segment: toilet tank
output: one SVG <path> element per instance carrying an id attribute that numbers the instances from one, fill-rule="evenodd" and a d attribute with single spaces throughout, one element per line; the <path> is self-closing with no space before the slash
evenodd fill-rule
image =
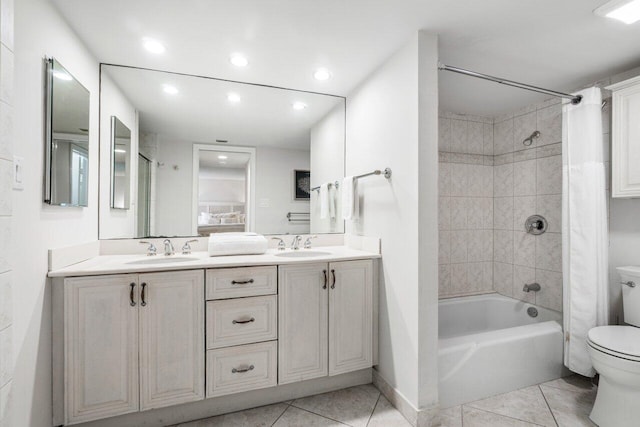
<path id="1" fill-rule="evenodd" d="M 617 270 L 620 276 L 623 302 L 623 318 L 625 323 L 635 326 L 640 327 L 640 267 L 636 266 L 630 266 L 628 267 L 618 267 Z M 630 287 L 624 283 L 633 282 L 636 287 Z"/>

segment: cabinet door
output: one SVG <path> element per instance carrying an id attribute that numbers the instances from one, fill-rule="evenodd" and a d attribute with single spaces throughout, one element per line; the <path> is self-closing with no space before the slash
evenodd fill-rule
<path id="1" fill-rule="evenodd" d="M 279 314 L 278 319 L 278 383 L 283 384 L 311 379 L 328 375 L 327 345 L 328 341 L 328 291 L 324 275 L 329 273 L 327 263 L 299 265 L 279 266 L 278 301 Z"/>
<path id="2" fill-rule="evenodd" d="M 204 358 L 205 354 L 204 341 L 204 270 L 187 271 L 140 274 L 139 281 L 141 290 L 140 301 L 140 409 L 144 410 L 204 399 Z"/>
<path id="3" fill-rule="evenodd" d="M 138 301 L 136 301 L 137 275 L 114 275 L 65 279 L 64 285 L 65 385 L 64 399 L 66 424 L 72 424 L 139 411 L 138 386 Z"/>
<path id="4" fill-rule="evenodd" d="M 330 263 L 329 319 L 329 375 L 336 375 L 372 366 L 373 302 L 372 260 L 367 260 Z"/>
<path id="5" fill-rule="evenodd" d="M 640 79 L 638 77 L 614 86 L 613 100 L 612 139 L 612 197 L 619 198 L 640 197 L 640 126 L 638 118 L 640 114 Z"/>

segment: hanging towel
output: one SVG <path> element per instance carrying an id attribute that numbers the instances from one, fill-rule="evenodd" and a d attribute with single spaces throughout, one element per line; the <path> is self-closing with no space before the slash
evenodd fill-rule
<path id="1" fill-rule="evenodd" d="M 336 192 L 335 185 L 329 184 L 328 189 L 328 199 L 329 217 L 331 220 L 335 220 L 336 216 Z"/>
<path id="2" fill-rule="evenodd" d="M 357 220 L 359 214 L 357 184 L 357 180 L 352 176 L 348 176 L 343 179 L 342 188 L 342 215 L 345 220 Z"/>
<path id="3" fill-rule="evenodd" d="M 590 377 L 595 374 L 587 348 L 587 335 L 590 328 L 608 324 L 608 239 L 605 182 L 605 168 L 603 160 L 601 90 L 595 87 L 581 91 L 582 101 L 576 105 L 566 104 L 563 110 L 563 144 L 562 149 L 563 167 L 562 222 L 563 259 L 563 310 L 565 341 L 564 363 L 571 371 Z"/>
<path id="4" fill-rule="evenodd" d="M 329 183 L 325 183 L 320 185 L 319 195 L 320 207 L 320 219 L 324 219 L 328 218 L 329 214 Z"/>

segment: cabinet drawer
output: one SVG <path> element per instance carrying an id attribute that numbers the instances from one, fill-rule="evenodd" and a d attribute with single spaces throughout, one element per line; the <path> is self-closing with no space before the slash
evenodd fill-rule
<path id="1" fill-rule="evenodd" d="M 206 302 L 206 335 L 207 349 L 211 349 L 273 340 L 277 339 L 277 295 L 213 301 Z"/>
<path id="2" fill-rule="evenodd" d="M 269 266 L 265 267 L 256 267 L 211 269 L 206 271 L 206 299 L 209 300 L 233 298 L 276 294 L 277 290 L 277 266 Z"/>
<path id="3" fill-rule="evenodd" d="M 267 342 L 207 351 L 206 377 L 207 389 L 207 397 L 212 397 L 275 386 L 277 385 L 277 341 Z"/>

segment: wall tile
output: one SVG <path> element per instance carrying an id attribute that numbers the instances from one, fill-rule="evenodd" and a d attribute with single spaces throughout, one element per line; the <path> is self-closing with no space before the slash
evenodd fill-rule
<path id="1" fill-rule="evenodd" d="M 611 151 L 611 142 L 610 133 L 604 133 L 603 136 L 603 155 L 604 161 L 610 161 L 611 159 L 610 155 Z"/>
<path id="2" fill-rule="evenodd" d="M 468 195 L 476 197 L 493 197 L 493 167 L 481 165 L 469 165 L 467 170 L 468 172 Z"/>
<path id="3" fill-rule="evenodd" d="M 560 104 L 557 104 L 537 110 L 537 130 L 541 131 L 541 135 L 536 144 L 539 146 L 561 142 L 562 138 L 562 109 Z"/>
<path id="4" fill-rule="evenodd" d="M 513 153 L 514 161 L 515 162 L 521 162 L 523 161 L 535 159 L 537 156 L 537 149 L 535 149 L 527 148 Z"/>
<path id="5" fill-rule="evenodd" d="M 537 146 L 537 139 L 534 138 L 532 144 L 526 147 L 523 143 L 524 139 L 529 137 L 537 130 L 536 111 L 535 111 L 515 117 L 514 118 L 514 134 L 513 151 L 518 151 Z"/>
<path id="6" fill-rule="evenodd" d="M 513 163 L 514 156 L 513 153 L 506 153 L 504 154 L 498 155 L 494 155 L 494 166 L 502 165 L 506 164 Z"/>
<path id="7" fill-rule="evenodd" d="M 12 196 L 13 166 L 12 162 L 4 159 L 0 159 L 0 216 L 10 216 L 12 213 Z"/>
<path id="8" fill-rule="evenodd" d="M 537 196 L 536 201 L 536 212 L 546 218 L 548 225 L 548 232 L 556 232 L 560 233 L 562 230 L 562 194 L 557 194 L 555 195 L 545 195 Z"/>
<path id="9" fill-rule="evenodd" d="M 514 234 L 514 247 L 513 264 L 522 266 L 535 267 L 536 263 L 536 241 L 535 243 L 536 236 L 523 232 L 516 231 Z"/>
<path id="10" fill-rule="evenodd" d="M 450 288 L 452 294 L 459 294 L 467 291 L 468 287 L 468 277 L 467 273 L 468 269 L 468 263 L 462 263 L 460 264 L 451 264 L 451 284 Z"/>
<path id="11" fill-rule="evenodd" d="M 447 230 L 451 229 L 451 197 L 439 197 L 438 208 L 438 214 L 439 230 Z"/>
<path id="12" fill-rule="evenodd" d="M 518 231 L 525 231 L 525 222 L 528 217 L 537 213 L 536 204 L 536 196 L 521 196 L 514 198 L 513 230 Z"/>
<path id="13" fill-rule="evenodd" d="M 483 229 L 488 230 L 493 229 L 493 198 L 479 198 L 476 197 L 468 199 L 467 212 L 467 227 L 472 230 L 476 230 Z"/>
<path id="14" fill-rule="evenodd" d="M 548 232 L 536 237 L 536 268 L 552 271 L 561 272 L 562 270 L 562 237 L 560 233 L 552 233 Z"/>
<path id="15" fill-rule="evenodd" d="M 536 160 L 529 160 L 521 162 L 514 163 L 513 181 L 514 181 L 514 196 L 527 196 L 536 194 Z"/>
<path id="16" fill-rule="evenodd" d="M 498 230 L 494 230 L 494 261 L 504 263 L 513 264 L 513 231 Z"/>
<path id="17" fill-rule="evenodd" d="M 469 238 L 467 251 L 468 253 L 468 262 L 475 262 L 492 261 L 493 259 L 492 251 L 493 247 L 493 234 L 492 230 L 468 230 L 468 238 Z"/>
<path id="18" fill-rule="evenodd" d="M 562 273 L 537 269 L 536 270 L 536 280 L 541 286 L 541 291 L 536 294 L 536 304 L 544 307 L 558 311 L 562 311 L 563 299 L 563 292 Z"/>
<path id="19" fill-rule="evenodd" d="M 467 275 L 468 281 L 468 286 L 467 288 L 469 292 L 489 292 L 493 290 L 492 269 L 492 262 L 482 262 L 480 263 L 469 263 Z"/>
<path id="20" fill-rule="evenodd" d="M 14 54 L 5 46 L 0 43 L 0 101 L 4 102 L 10 105 L 13 105 L 13 92 Z"/>
<path id="21" fill-rule="evenodd" d="M 451 294 L 451 264 L 446 264 L 444 265 L 439 265 L 439 274 L 438 278 L 439 282 L 439 295 L 441 296 Z"/>
<path id="22" fill-rule="evenodd" d="M 467 198 L 461 197 L 452 197 L 450 204 L 450 228 L 453 230 L 463 230 L 467 229 Z"/>
<path id="23" fill-rule="evenodd" d="M 554 143 L 556 144 L 551 144 L 543 146 L 536 148 L 536 157 L 541 158 L 553 156 L 557 156 L 562 154 L 562 143 Z"/>
<path id="24" fill-rule="evenodd" d="M 506 296 L 513 297 L 513 265 L 505 263 L 498 262 L 494 262 L 494 290 L 499 293 Z"/>
<path id="25" fill-rule="evenodd" d="M 451 231 L 439 231 L 439 242 L 438 240 L 439 247 L 439 264 L 450 264 L 451 242 Z"/>
<path id="26" fill-rule="evenodd" d="M 498 123 L 494 125 L 494 154 L 501 154 L 508 153 L 513 151 L 513 118 L 505 121 Z"/>
<path id="27" fill-rule="evenodd" d="M 496 166 L 494 166 L 494 197 L 509 196 L 513 196 L 513 187 L 514 183 L 513 170 L 513 164 L 512 163 Z"/>
<path id="28" fill-rule="evenodd" d="M 13 108 L 6 103 L 0 102 L 0 158 L 12 161 L 13 145 Z"/>
<path id="29" fill-rule="evenodd" d="M 451 119 L 441 117 L 438 122 L 439 140 L 438 139 L 439 145 L 439 151 L 450 152 L 451 150 Z"/>
<path id="30" fill-rule="evenodd" d="M 11 276 L 11 272 L 7 272 L 0 274 L 0 330 L 4 329 L 12 323 L 12 299 Z"/>
<path id="31" fill-rule="evenodd" d="M 514 209 L 514 201 L 513 197 L 495 197 L 494 200 L 494 219 L 493 223 L 496 230 L 513 230 L 513 226 L 514 220 L 513 221 Z"/>
<path id="32" fill-rule="evenodd" d="M 537 195 L 554 194 L 562 194 L 562 160 L 561 156 L 554 156 L 540 159 L 537 160 Z"/>
<path id="33" fill-rule="evenodd" d="M 493 155 L 494 151 L 493 144 L 494 146 L 493 128 L 493 124 L 489 124 L 485 123 L 483 126 L 483 154 L 488 155 Z"/>
<path id="34" fill-rule="evenodd" d="M 11 380 L 13 370 L 12 349 L 12 327 L 10 326 L 0 331 L 0 386 L 3 386 Z"/>
<path id="35" fill-rule="evenodd" d="M 463 120 L 459 120 L 451 119 L 451 151 L 458 153 L 468 153 L 468 122 Z"/>
<path id="36" fill-rule="evenodd" d="M 447 163 L 439 163 L 438 167 L 439 167 L 438 175 L 439 183 L 439 196 L 451 196 L 451 164 Z"/>
<path id="37" fill-rule="evenodd" d="M 513 297 L 530 303 L 535 304 L 536 294 L 535 292 L 524 292 L 523 288 L 525 284 L 530 284 L 535 282 L 535 269 L 529 267 L 514 265 L 513 274 Z"/>
<path id="38" fill-rule="evenodd" d="M 467 152 L 473 154 L 484 154 L 484 124 L 477 122 L 468 122 L 467 129 L 468 147 Z"/>
<path id="39" fill-rule="evenodd" d="M 451 164 L 451 189 L 450 196 L 467 196 L 469 187 L 468 182 L 468 165 L 464 164 L 457 164 L 453 163 L 455 164 Z"/>
<path id="40" fill-rule="evenodd" d="M 450 263 L 466 263 L 468 259 L 467 257 L 468 233 L 465 229 L 461 231 L 451 231 L 451 242 Z"/>

